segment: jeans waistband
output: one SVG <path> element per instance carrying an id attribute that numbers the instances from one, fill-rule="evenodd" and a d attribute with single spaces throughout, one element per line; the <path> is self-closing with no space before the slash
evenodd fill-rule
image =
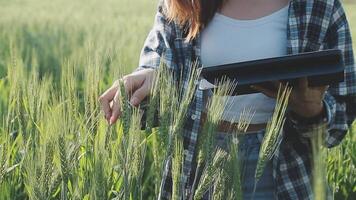
<path id="1" fill-rule="evenodd" d="M 255 146 L 260 146 L 263 140 L 263 138 L 265 134 L 265 130 L 258 130 L 260 131 L 253 132 L 249 132 L 245 134 L 239 134 L 235 135 L 230 133 L 222 132 L 216 132 L 216 138 L 219 140 L 227 140 L 225 141 L 237 139 L 241 148 Z"/>

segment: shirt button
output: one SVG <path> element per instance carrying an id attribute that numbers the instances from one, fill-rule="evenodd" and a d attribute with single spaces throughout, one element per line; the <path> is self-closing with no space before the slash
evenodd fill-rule
<path id="1" fill-rule="evenodd" d="M 192 114 L 191 117 L 192 120 L 196 120 L 197 119 L 197 115 L 196 114 Z"/>

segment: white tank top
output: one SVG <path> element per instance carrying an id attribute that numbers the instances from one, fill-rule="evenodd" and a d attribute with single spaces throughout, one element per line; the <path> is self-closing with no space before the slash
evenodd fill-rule
<path id="1" fill-rule="evenodd" d="M 288 6 L 287 6 L 269 15 L 253 20 L 238 20 L 216 13 L 212 20 L 205 29 L 201 32 L 201 60 L 203 67 L 232 63 L 281 56 L 286 54 L 287 46 L 287 32 Z M 224 111 L 223 116 L 223 120 L 230 121 L 237 121 L 244 108 L 252 108 L 255 112 L 251 124 L 257 124 L 267 122 L 273 113 L 275 105 L 275 99 L 270 98 L 261 93 L 224 97 L 221 98 L 227 98 L 227 107 Z"/>

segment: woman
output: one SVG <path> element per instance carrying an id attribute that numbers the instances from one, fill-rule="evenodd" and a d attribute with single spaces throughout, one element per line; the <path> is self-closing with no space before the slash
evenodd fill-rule
<path id="1" fill-rule="evenodd" d="M 161 0 L 157 12 L 154 25 L 147 38 L 141 53 L 139 69 L 123 78 L 127 90 L 132 93 L 130 101 L 134 105 L 138 105 L 148 94 L 154 78 L 154 70 L 159 66 L 160 60 L 164 59 L 168 66 L 176 72 L 183 70 L 182 83 L 186 82 L 188 78 L 185 74 L 192 61 L 197 60 L 199 67 L 285 55 L 334 48 L 342 50 L 344 61 L 346 66 L 344 82 L 330 87 L 309 87 L 306 79 L 301 79 L 298 86 L 292 92 L 281 144 L 265 171 L 256 191 L 255 199 L 312 199 L 312 193 L 310 156 L 311 150 L 309 140 L 312 133 L 317 129 L 327 126 L 325 145 L 330 148 L 340 143 L 355 115 L 351 110 L 355 103 L 356 85 L 356 68 L 354 62 L 350 30 L 340 0 L 221 0 L 192 1 L 170 0 Z M 266 123 L 272 112 L 276 94 L 276 89 L 254 86 L 263 93 L 228 98 L 232 103 L 233 110 L 226 111 L 222 121 L 230 121 L 239 114 L 242 107 L 251 106 L 256 107 L 256 115 L 246 135 L 246 151 L 253 151 L 246 157 L 247 179 L 243 184 L 244 198 L 250 198 L 254 180 L 250 177 L 256 165 L 258 150 Z M 204 91 L 196 89 L 194 101 L 191 103 L 186 121 L 184 146 L 186 150 L 184 161 L 184 174 L 183 183 L 185 187 L 183 194 L 186 199 L 190 195 L 194 174 L 195 149 L 204 107 Z M 105 117 L 112 125 L 120 115 L 120 106 L 117 101 L 117 85 L 115 84 L 99 97 Z M 167 171 L 160 197 L 169 199 L 170 193 L 170 175 Z M 219 127 L 218 139 L 224 142 L 226 139 L 223 127 Z"/>

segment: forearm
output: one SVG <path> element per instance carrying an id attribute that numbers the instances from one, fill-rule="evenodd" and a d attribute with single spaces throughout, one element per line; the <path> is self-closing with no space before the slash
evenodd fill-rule
<path id="1" fill-rule="evenodd" d="M 325 138 L 325 146 L 329 148 L 333 147 L 339 144 L 342 140 L 347 132 L 348 128 L 348 118 L 346 110 L 346 102 L 342 101 L 340 98 L 336 98 L 329 93 L 326 93 L 323 102 L 324 106 L 323 115 L 320 115 L 318 120 L 315 118 L 311 120 L 309 119 L 302 119 L 296 117 L 290 113 L 287 116 L 287 121 L 288 128 L 293 130 L 294 134 L 304 143 L 309 143 L 310 138 L 311 138 L 317 134 L 323 134 L 323 138 Z"/>

